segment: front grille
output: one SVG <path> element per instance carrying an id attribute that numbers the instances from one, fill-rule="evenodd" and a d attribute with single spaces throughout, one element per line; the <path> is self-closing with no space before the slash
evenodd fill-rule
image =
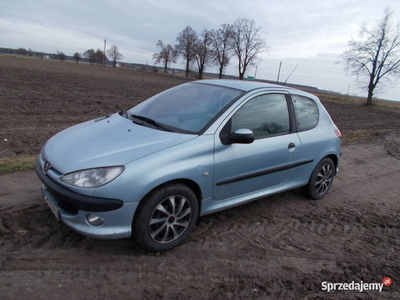
<path id="1" fill-rule="evenodd" d="M 50 191 L 50 192 L 60 208 L 69 214 L 73 215 L 77 215 L 79 211 L 79 209 L 75 206 L 73 204 L 69 203 L 65 196 L 53 190 L 46 186 L 47 190 Z"/>

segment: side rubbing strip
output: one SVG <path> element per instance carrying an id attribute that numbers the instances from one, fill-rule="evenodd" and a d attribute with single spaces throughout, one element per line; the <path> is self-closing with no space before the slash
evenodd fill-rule
<path id="1" fill-rule="evenodd" d="M 217 183 L 216 185 L 219 186 L 244 180 L 266 175 L 274 173 L 293 168 L 310 163 L 314 161 L 314 159 L 310 159 L 310 160 L 299 161 L 297 162 L 284 165 L 276 167 L 270 168 L 239 176 L 223 180 Z"/>

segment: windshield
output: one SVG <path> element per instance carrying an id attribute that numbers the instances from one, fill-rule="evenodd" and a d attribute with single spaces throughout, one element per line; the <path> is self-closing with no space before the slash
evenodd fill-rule
<path id="1" fill-rule="evenodd" d="M 153 121 L 159 124 L 168 126 L 172 131 L 191 133 L 199 133 L 217 116 L 222 113 L 235 98 L 243 92 L 238 90 L 219 86 L 197 83 L 187 83 L 170 89 L 154 96 L 132 108 L 127 112 L 128 116 L 132 118 L 132 115 L 144 117 Z"/>

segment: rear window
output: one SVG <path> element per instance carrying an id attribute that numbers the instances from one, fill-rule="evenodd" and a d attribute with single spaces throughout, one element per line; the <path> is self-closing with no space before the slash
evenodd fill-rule
<path id="1" fill-rule="evenodd" d="M 292 95 L 292 98 L 294 105 L 296 115 L 297 125 L 297 131 L 304 131 L 309 130 L 317 126 L 319 119 L 319 111 L 318 106 L 315 101 L 309 98 L 301 96 L 296 95 Z"/>

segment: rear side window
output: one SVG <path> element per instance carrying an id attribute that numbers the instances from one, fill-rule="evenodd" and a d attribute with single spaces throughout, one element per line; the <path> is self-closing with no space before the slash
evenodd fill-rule
<path id="1" fill-rule="evenodd" d="M 254 98 L 248 102 L 241 108 L 236 113 L 232 118 L 232 131 L 243 128 L 252 130 L 256 139 L 289 133 L 289 117 L 288 108 L 285 95 L 281 94 L 265 94 Z"/>
<path id="2" fill-rule="evenodd" d="M 292 95 L 292 99 L 293 101 L 296 114 L 297 126 L 298 131 L 304 131 L 309 130 L 317 126 L 319 119 L 319 110 L 317 105 L 315 101 L 309 98 L 304 97 L 296 95 Z"/>

